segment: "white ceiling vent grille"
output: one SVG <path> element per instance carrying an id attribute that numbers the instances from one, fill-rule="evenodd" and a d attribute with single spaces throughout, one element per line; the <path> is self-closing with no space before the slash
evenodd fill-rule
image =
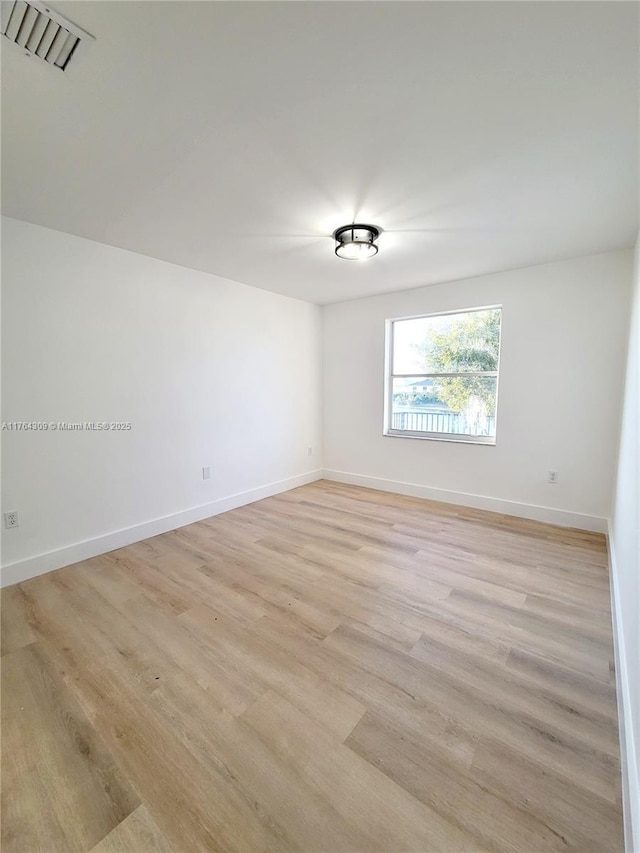
<path id="1" fill-rule="evenodd" d="M 34 56 L 61 70 L 65 70 L 81 41 L 93 40 L 93 37 L 57 13 L 47 4 L 38 0 L 3 0 L 0 4 L 0 30 L 5 37 L 20 47 L 27 56 Z"/>

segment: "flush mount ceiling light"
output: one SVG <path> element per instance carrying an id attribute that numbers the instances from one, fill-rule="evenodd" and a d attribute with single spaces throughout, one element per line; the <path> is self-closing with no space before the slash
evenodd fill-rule
<path id="1" fill-rule="evenodd" d="M 379 236 L 379 229 L 374 226 L 356 223 L 338 228 L 333 235 L 336 241 L 335 254 L 340 258 L 352 260 L 360 260 L 372 257 L 379 251 L 375 241 Z"/>

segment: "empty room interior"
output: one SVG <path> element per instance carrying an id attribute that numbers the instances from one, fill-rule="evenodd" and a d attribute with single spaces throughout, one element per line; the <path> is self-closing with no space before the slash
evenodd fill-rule
<path id="1" fill-rule="evenodd" d="M 639 4 L 635 2 L 213 1 L 2 0 L 2 850 L 8 853 L 471 853 L 640 853 L 640 473 Z"/>

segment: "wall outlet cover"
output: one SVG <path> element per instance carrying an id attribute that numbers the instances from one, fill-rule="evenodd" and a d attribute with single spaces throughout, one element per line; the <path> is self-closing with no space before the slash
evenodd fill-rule
<path id="1" fill-rule="evenodd" d="M 19 526 L 19 517 L 17 511 L 4 512 L 4 525 L 5 529 L 9 529 L 14 528 Z"/>

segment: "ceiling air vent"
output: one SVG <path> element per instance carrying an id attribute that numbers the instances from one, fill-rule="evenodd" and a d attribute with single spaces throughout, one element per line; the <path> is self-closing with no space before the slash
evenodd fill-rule
<path id="1" fill-rule="evenodd" d="M 57 13 L 44 2 L 37 0 L 0 0 L 0 30 L 4 36 L 21 48 L 26 55 L 40 58 L 49 64 L 64 71 L 81 41 L 93 40 L 93 37 Z"/>

